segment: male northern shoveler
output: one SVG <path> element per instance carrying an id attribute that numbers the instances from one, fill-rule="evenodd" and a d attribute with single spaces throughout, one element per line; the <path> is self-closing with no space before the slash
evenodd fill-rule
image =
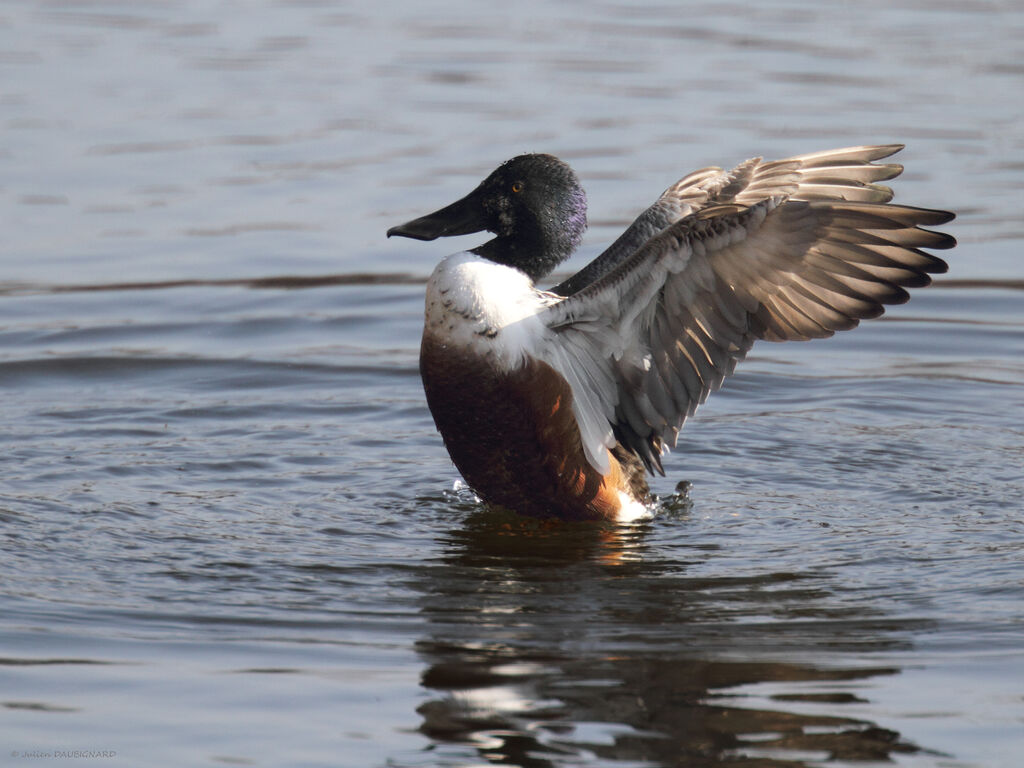
<path id="1" fill-rule="evenodd" d="M 429 407 L 452 459 L 467 482 L 484 501 L 534 516 L 574 519 L 617 519 L 639 512 L 651 499 L 643 470 L 663 472 L 660 456 L 676 439 L 683 422 L 730 373 L 757 340 L 803 340 L 830 336 L 909 298 L 905 288 L 930 284 L 929 273 L 945 272 L 946 262 L 921 250 L 953 248 L 953 237 L 921 228 L 950 222 L 953 213 L 891 204 L 892 190 L 876 183 L 898 176 L 902 166 L 872 162 L 895 154 L 903 145 L 849 147 L 770 162 L 752 158 L 727 172 L 716 167 L 695 171 L 666 190 L 611 246 L 577 274 L 546 292 L 534 286 L 578 247 L 586 225 L 586 196 L 572 168 L 552 155 L 527 153 L 503 163 L 466 197 L 434 213 L 390 229 L 387 234 L 426 240 L 487 230 L 497 237 L 476 248 L 444 258 L 428 281 L 420 366 Z"/>

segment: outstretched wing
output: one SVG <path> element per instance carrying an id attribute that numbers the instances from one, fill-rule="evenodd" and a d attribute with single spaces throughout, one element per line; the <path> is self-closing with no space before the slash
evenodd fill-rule
<path id="1" fill-rule="evenodd" d="M 625 260 L 650 239 L 676 222 L 707 207 L 732 202 L 747 204 L 771 195 L 792 196 L 799 190 L 799 199 L 839 199 L 864 202 L 887 202 L 892 199 L 892 190 L 874 183 L 897 177 L 903 171 L 899 164 L 876 164 L 870 161 L 882 159 L 899 151 L 904 145 L 893 145 L 852 147 L 803 155 L 765 164 L 758 158 L 749 160 L 728 171 L 717 167 L 709 167 L 690 173 L 671 186 L 626 229 L 608 248 L 577 273 L 550 290 L 560 295 L 571 296 L 609 272 Z"/>
<path id="2" fill-rule="evenodd" d="M 887 204 L 892 192 L 872 182 L 898 175 L 900 166 L 870 164 L 898 150 L 899 146 L 846 148 L 769 163 L 748 161 L 727 174 L 706 177 L 697 183 L 707 189 L 707 201 L 653 235 L 594 281 L 540 313 L 550 334 L 542 354 L 571 383 L 573 406 L 589 461 L 601 471 L 608 467 L 607 450 L 618 441 L 636 453 L 650 469 L 662 471 L 660 457 L 666 444 L 672 446 L 684 421 L 733 370 L 758 338 L 777 341 L 826 337 L 883 313 L 883 305 L 908 300 L 905 288 L 929 284 L 929 273 L 945 272 L 946 263 L 920 249 L 955 246 L 953 237 L 920 228 L 949 222 L 953 213 Z"/>

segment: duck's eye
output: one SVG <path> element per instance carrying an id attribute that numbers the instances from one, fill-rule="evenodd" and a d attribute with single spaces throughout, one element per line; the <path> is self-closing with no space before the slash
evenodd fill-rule
<path id="1" fill-rule="evenodd" d="M 512 184 L 512 191 L 517 194 L 523 191 L 524 186 L 521 181 L 517 181 Z"/>

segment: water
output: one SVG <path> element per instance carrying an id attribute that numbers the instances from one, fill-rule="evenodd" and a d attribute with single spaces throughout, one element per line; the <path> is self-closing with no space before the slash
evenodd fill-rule
<path id="1" fill-rule="evenodd" d="M 1024 190 L 1024 11 L 1013 3 L 856 3 L 666 4 L 524 3 L 499 10 L 476 4 L 65 2 L 8 2 L 0 12 L 0 416 L 0 764 L 394 766 L 817 766 L 821 765 L 1016 766 L 1024 746 L 1024 316 L 1021 201 Z M 951 273 L 881 320 L 822 343 L 761 346 L 688 426 L 656 489 L 666 500 L 654 520 L 620 532 L 543 524 L 486 513 L 461 489 L 426 410 L 416 368 L 424 279 L 440 256 L 473 243 L 385 241 L 387 227 L 456 199 L 500 161 L 521 151 L 552 151 L 574 164 L 591 198 L 591 227 L 574 267 L 585 263 L 670 182 L 698 166 L 868 142 L 907 141 L 897 200 L 958 211 Z"/>

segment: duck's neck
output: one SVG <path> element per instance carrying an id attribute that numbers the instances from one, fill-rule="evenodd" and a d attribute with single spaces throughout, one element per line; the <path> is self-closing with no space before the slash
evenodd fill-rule
<path id="1" fill-rule="evenodd" d="M 565 257 L 552 252 L 543 250 L 538 246 L 532 246 L 517 242 L 503 242 L 505 238 L 496 238 L 472 250 L 476 254 L 493 262 L 514 268 L 524 273 L 535 283 L 555 268 Z"/>
<path id="2" fill-rule="evenodd" d="M 535 283 L 543 278 L 571 255 L 579 244 L 581 238 L 574 234 L 553 235 L 538 228 L 531 233 L 520 231 L 514 236 L 499 236 L 472 250 L 476 254 L 496 263 L 515 268 L 524 273 Z"/>

